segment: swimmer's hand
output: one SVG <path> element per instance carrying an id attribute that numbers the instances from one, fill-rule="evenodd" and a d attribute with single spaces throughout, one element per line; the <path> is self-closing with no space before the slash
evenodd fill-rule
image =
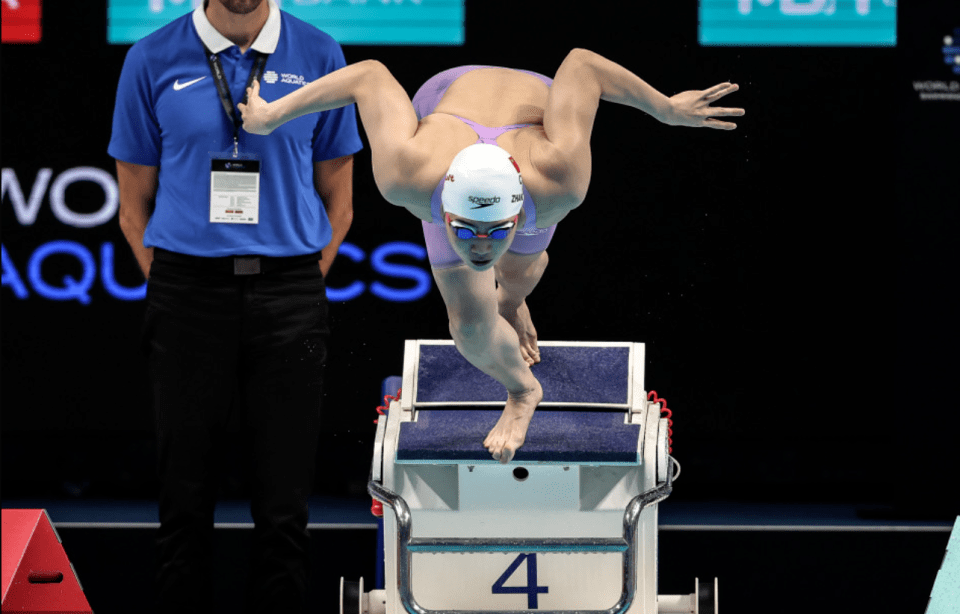
<path id="1" fill-rule="evenodd" d="M 252 134 L 265 135 L 269 134 L 280 124 L 272 120 L 271 105 L 261 98 L 259 94 L 260 87 L 259 80 L 254 80 L 251 87 L 247 88 L 247 104 L 241 103 L 237 105 L 241 113 L 244 129 Z"/>
<path id="2" fill-rule="evenodd" d="M 738 85 L 729 83 L 722 83 L 703 91 L 693 90 L 679 93 L 669 98 L 670 107 L 661 119 L 663 123 L 675 126 L 704 127 L 717 129 L 732 130 L 736 128 L 736 124 L 715 119 L 713 117 L 729 117 L 744 116 L 744 109 L 711 107 L 710 105 L 726 95 L 738 91 Z"/>

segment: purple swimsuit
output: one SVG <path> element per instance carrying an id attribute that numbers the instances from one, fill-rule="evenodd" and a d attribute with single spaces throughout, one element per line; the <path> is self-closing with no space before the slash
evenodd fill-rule
<path id="1" fill-rule="evenodd" d="M 462 260 L 450 246 L 442 218 L 441 197 L 443 182 L 442 178 L 431 198 L 432 222 L 422 222 L 429 260 L 433 268 L 448 268 L 461 264 Z M 508 251 L 521 254 L 534 254 L 546 250 L 556 229 L 556 224 L 544 229 L 536 228 L 536 209 L 529 191 L 524 187 L 524 210 L 526 214 L 526 224 L 518 230 Z M 412 101 L 419 120 L 432 113 L 451 84 L 462 75 L 473 70 L 492 67 L 487 66 L 471 65 L 446 70 L 431 78 L 417 91 Z M 499 136 L 508 131 L 526 127 L 533 124 L 518 124 L 500 127 L 487 127 L 465 118 L 455 116 L 469 126 L 478 134 L 477 143 L 495 144 Z M 522 72 L 536 76 L 549 86 L 553 83 L 550 78 L 530 71 L 520 70 Z"/>

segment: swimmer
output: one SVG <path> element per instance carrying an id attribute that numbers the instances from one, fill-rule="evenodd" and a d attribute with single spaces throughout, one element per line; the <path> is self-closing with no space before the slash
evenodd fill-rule
<path id="1" fill-rule="evenodd" d="M 721 119 L 744 115 L 744 109 L 710 106 L 739 87 L 723 82 L 703 91 L 693 90 L 667 97 L 622 66 L 586 49 L 573 49 L 551 78 L 529 71 L 487 66 L 465 66 L 444 71 L 428 80 L 411 99 L 381 61 L 367 60 L 346 66 L 270 103 L 260 97 L 258 81 L 248 91 L 248 103 L 239 105 L 246 131 L 264 136 L 283 123 L 309 113 L 356 104 L 371 147 L 374 180 L 385 200 L 403 207 L 422 221 L 432 272 L 446 306 L 451 335 L 459 352 L 472 364 L 504 385 L 509 396 L 502 414 L 483 443 L 494 459 L 507 464 L 521 445 L 543 392 L 530 367 L 540 361 L 536 332 L 526 301 L 549 264 L 546 251 L 558 223 L 585 199 L 591 175 L 590 137 L 600 100 L 634 107 L 669 125 L 732 130 L 737 124 Z"/>

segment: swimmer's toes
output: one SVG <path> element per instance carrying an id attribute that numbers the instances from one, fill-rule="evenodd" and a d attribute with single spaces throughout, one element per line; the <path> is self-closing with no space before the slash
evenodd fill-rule
<path id="1" fill-rule="evenodd" d="M 504 438 L 498 433 L 492 431 L 484 442 L 484 446 L 492 453 L 499 453 L 503 448 L 506 442 Z"/>

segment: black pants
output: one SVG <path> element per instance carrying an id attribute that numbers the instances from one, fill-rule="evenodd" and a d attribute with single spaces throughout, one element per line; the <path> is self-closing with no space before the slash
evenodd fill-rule
<path id="1" fill-rule="evenodd" d="M 230 270 L 205 266 L 158 250 L 151 270 L 144 333 L 157 419 L 160 484 L 157 589 L 160 613 L 217 612 L 213 597 L 213 518 L 221 459 L 217 451 L 226 436 L 231 411 L 241 412 L 232 418 L 245 426 L 244 448 L 251 468 L 252 515 L 255 522 L 251 577 L 246 600 L 250 612 L 302 612 L 305 604 L 308 560 L 307 499 L 312 489 L 320 421 L 322 374 L 328 335 L 328 310 L 323 279 L 315 259 L 259 274 L 234 276 Z"/>

